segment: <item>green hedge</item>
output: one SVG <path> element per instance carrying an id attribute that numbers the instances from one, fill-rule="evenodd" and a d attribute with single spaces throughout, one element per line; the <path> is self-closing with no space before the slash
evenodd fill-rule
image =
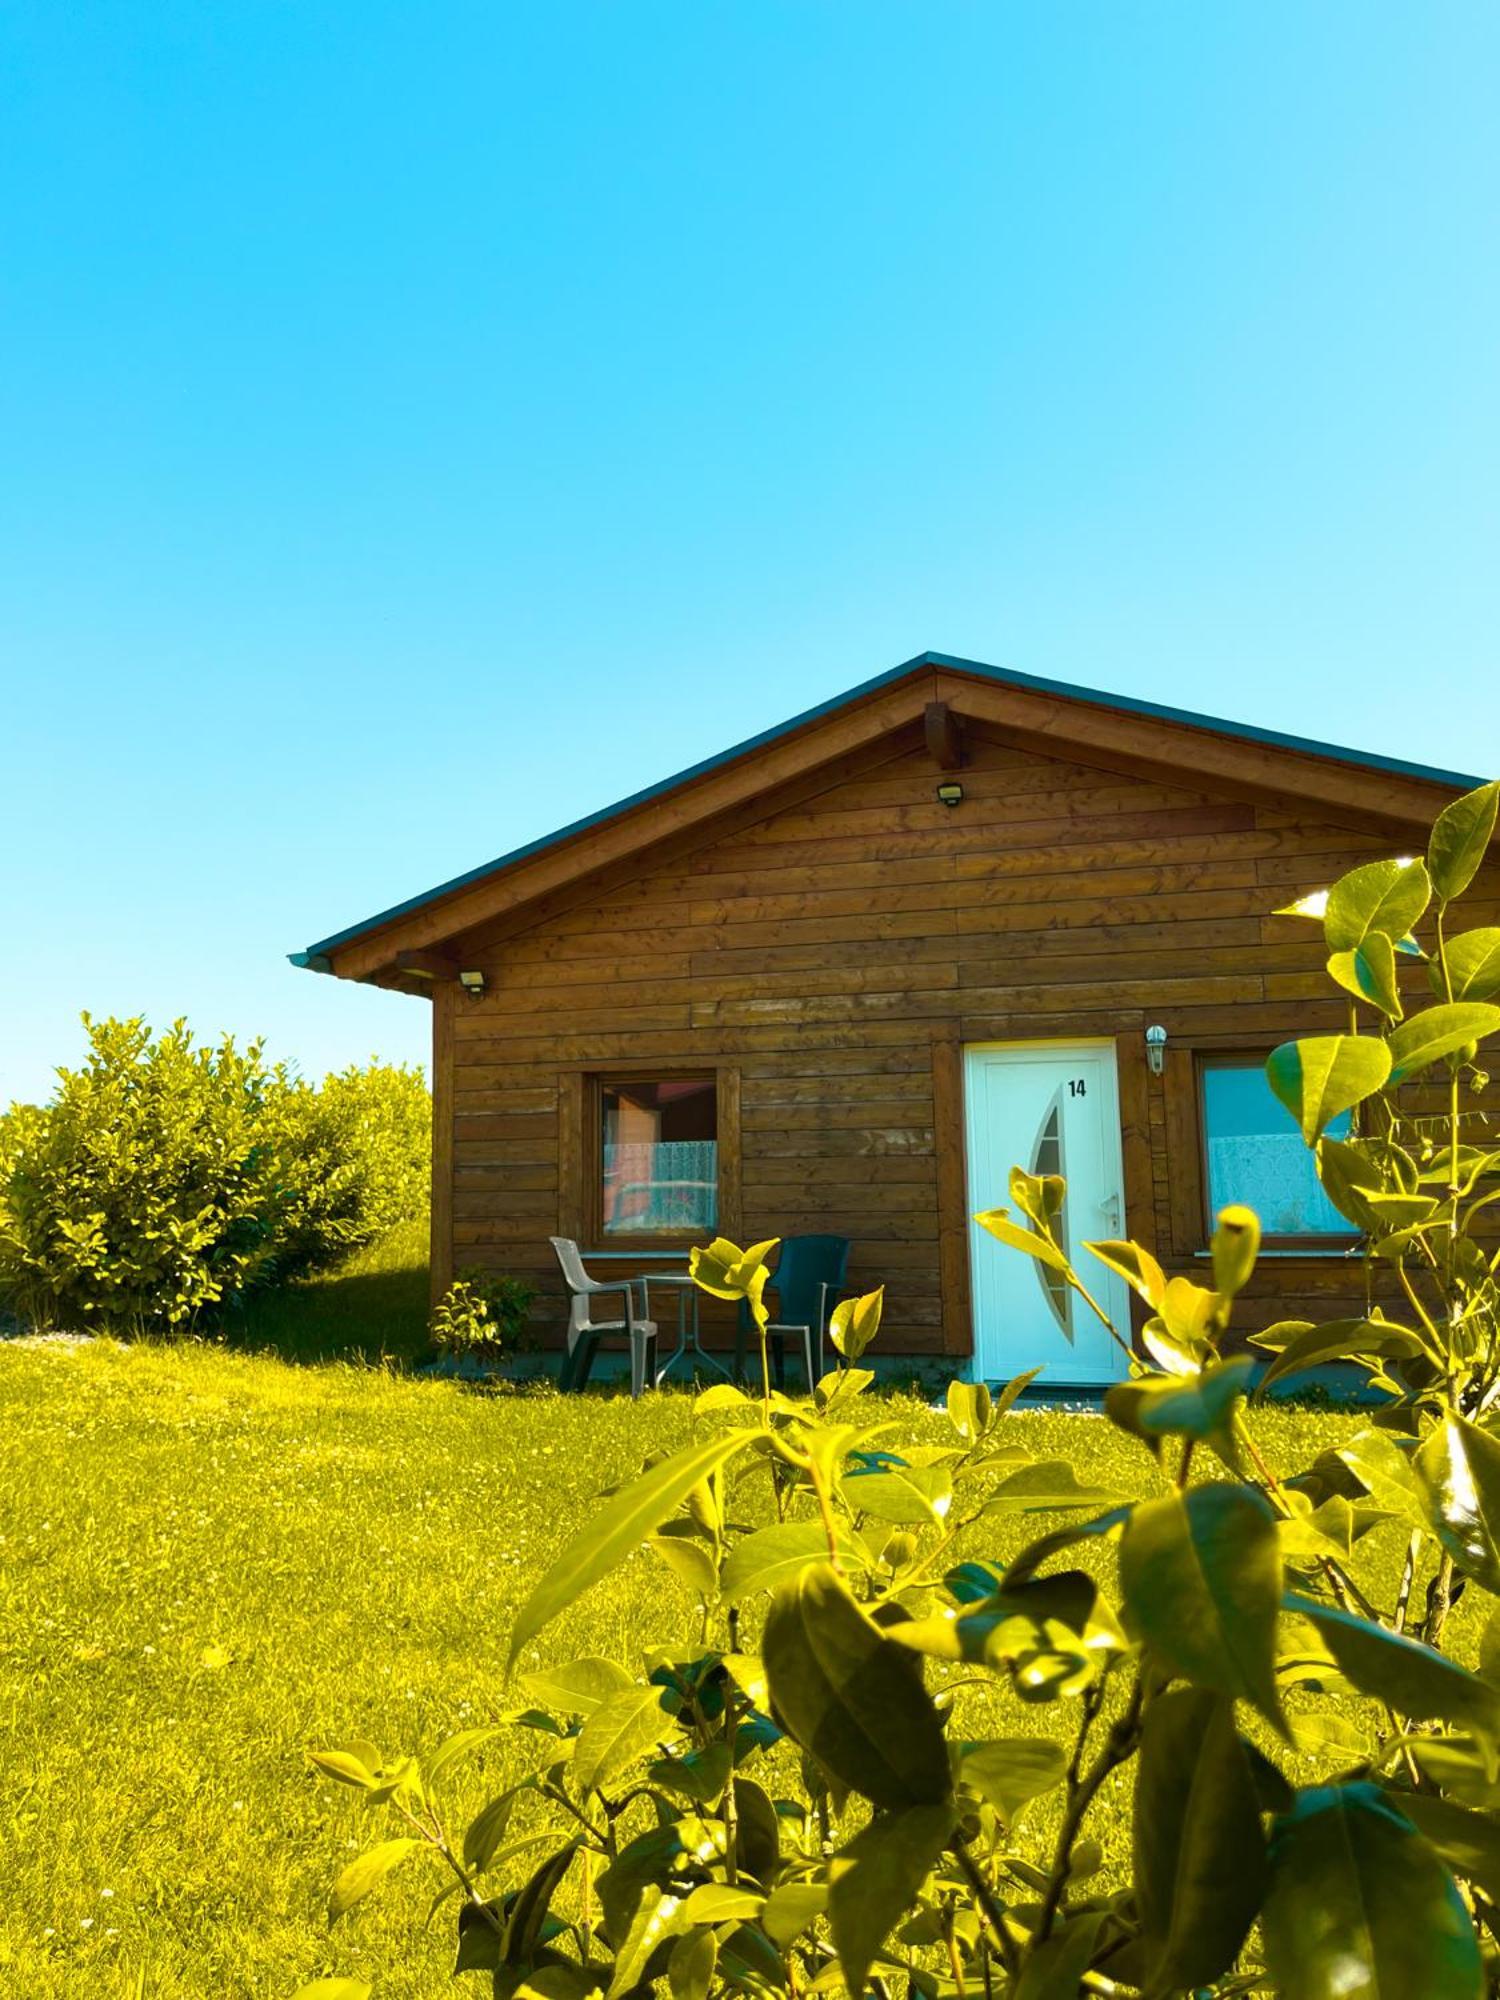
<path id="1" fill-rule="evenodd" d="M 214 1324 L 223 1306 L 253 1286 L 322 1267 L 420 1212 L 429 1191 L 430 1099 L 420 1070 L 373 1063 L 331 1075 L 316 1089 L 263 1059 L 262 1044 L 201 1046 L 181 1021 L 157 1039 L 140 1019 L 95 1021 L 83 1016 L 90 1049 L 81 1068 L 58 1071 L 58 1090 L 45 1106 L 16 1106 L 0 1120 L 0 1297 L 29 1324 L 120 1334 L 180 1332 Z"/>

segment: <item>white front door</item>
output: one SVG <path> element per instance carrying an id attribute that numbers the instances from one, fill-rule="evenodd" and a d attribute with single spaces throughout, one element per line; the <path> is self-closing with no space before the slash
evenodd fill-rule
<path id="1" fill-rule="evenodd" d="M 1062 1174 L 1068 1190 L 1056 1231 L 1090 1290 L 1128 1340 L 1129 1298 L 1126 1284 L 1081 1248 L 1085 1242 L 1123 1236 L 1123 1176 L 1115 1048 L 1112 1042 L 977 1044 L 964 1050 L 969 1213 L 1007 1207 L 1018 1223 L 1026 1223 L 1009 1195 L 1009 1171 L 1017 1164 L 1037 1174 Z M 1003 1246 L 971 1220 L 970 1248 L 976 1379 L 1002 1381 L 1039 1364 L 1044 1369 L 1038 1385 L 1101 1385 L 1125 1373 L 1125 1356 L 1084 1301 L 1049 1268 L 1023 1252 Z"/>

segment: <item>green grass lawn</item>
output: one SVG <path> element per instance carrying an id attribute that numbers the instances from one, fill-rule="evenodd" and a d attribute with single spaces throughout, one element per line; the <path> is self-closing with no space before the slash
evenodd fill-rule
<path id="1" fill-rule="evenodd" d="M 506 1702 L 502 1662 L 514 1607 L 600 1489 L 635 1469 L 644 1451 L 685 1441 L 692 1419 L 688 1397 L 493 1396 L 375 1369 L 300 1366 L 216 1349 L 54 1343 L 0 1344 L 0 1576 L 0 1992 L 41 2000 L 131 1994 L 142 1971 L 150 2000 L 287 1995 L 322 1972 L 375 1975 L 377 2000 L 412 2000 L 451 1992 L 448 1925 L 423 1930 L 425 1858 L 328 1933 L 321 1913 L 331 1877 L 372 1831 L 353 1796 L 308 1774 L 303 1748 L 364 1735 L 393 1750 L 427 1747 Z M 547 1659 L 684 1642 L 690 1602 L 644 1552 L 557 1622 L 542 1642 Z M 1147 1455 L 1096 1416 L 1029 1413 L 1008 1418 L 1015 1437 L 1043 1454 L 1073 1457 L 1084 1477 L 1145 1492 L 1155 1483 Z M 1278 1410 L 1256 1420 L 1267 1449 L 1285 1466 L 1303 1463 L 1347 1419 Z M 518 1745 L 465 1770 L 456 1818 L 498 1789 Z M 1058 1714 L 1007 1700 L 990 1727 L 1048 1731 Z M 1400 1536 L 1383 1528 L 1366 1574 L 1390 1596 Z M 1003 1556 L 1044 1524 L 1033 1517 L 969 1552 Z M 1122 1818 L 1104 1799 L 1097 1830 L 1118 1855 Z M 909 1401 L 886 1407 L 921 1425 L 940 1422 Z"/>

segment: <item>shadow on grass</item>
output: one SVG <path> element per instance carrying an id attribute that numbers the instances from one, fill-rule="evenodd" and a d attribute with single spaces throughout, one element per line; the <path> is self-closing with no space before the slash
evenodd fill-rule
<path id="1" fill-rule="evenodd" d="M 408 1368 L 430 1358 L 427 1221 L 423 1217 L 358 1252 L 335 1270 L 259 1293 L 225 1321 L 223 1332 L 230 1347 L 274 1353 L 289 1362 L 314 1363 L 336 1360 L 390 1360 Z"/>

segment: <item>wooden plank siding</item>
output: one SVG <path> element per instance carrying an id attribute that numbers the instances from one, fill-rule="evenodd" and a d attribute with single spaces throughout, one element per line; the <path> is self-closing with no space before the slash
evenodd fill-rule
<path id="1" fill-rule="evenodd" d="M 461 962 L 484 969 L 487 990 L 475 1001 L 448 986 L 435 1009 L 435 1178 L 451 1170 L 451 1193 L 434 1192 L 435 1273 L 472 1264 L 530 1275 L 544 1288 L 538 1314 L 557 1327 L 563 1315 L 547 1236 L 585 1230 L 589 1076 L 609 1070 L 715 1072 L 720 1088 L 721 1228 L 740 1239 L 833 1230 L 853 1238 L 852 1282 L 887 1284 L 886 1349 L 958 1359 L 969 1349 L 967 1195 L 961 1134 L 965 1042 L 1113 1036 L 1118 1048 L 1128 1224 L 1174 1269 L 1201 1276 L 1202 1220 L 1193 1055 L 1199 1048 L 1266 1049 L 1289 1034 L 1339 1026 L 1345 1009 L 1329 995 L 1318 928 L 1271 914 L 1276 906 L 1395 846 L 1390 836 L 1302 817 L 1288 801 L 1175 782 L 1029 748 L 970 718 L 964 730 L 963 804 L 950 810 L 934 798 L 939 773 L 914 723 L 844 751 L 835 770 L 735 808 L 731 823 L 665 844 L 656 860 L 555 888 L 519 916 L 466 935 Z M 1251 1322 L 1355 1298 L 1349 1264 L 1321 1256 L 1270 1262 L 1248 1309 Z M 1165 1077 L 1148 1075 L 1142 1038 L 1153 1021 L 1170 1033 Z M 1466 922 L 1497 921 L 1499 887 Z M 711 1334 L 728 1338 L 728 1314 L 707 1313 Z"/>

